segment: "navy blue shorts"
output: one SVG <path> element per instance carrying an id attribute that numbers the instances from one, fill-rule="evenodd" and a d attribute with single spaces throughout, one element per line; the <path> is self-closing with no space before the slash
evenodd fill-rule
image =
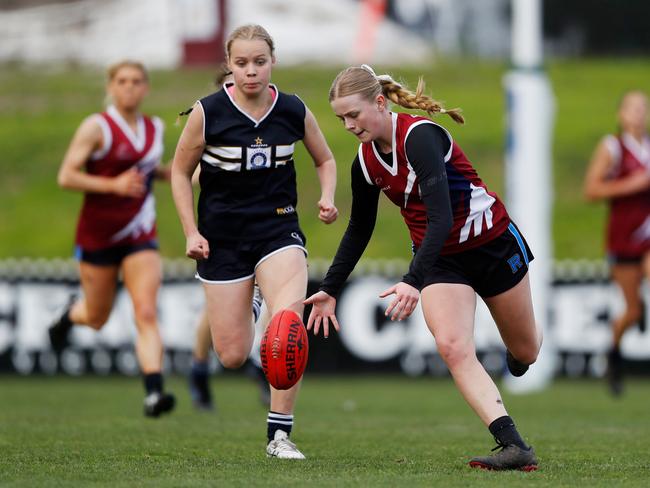
<path id="1" fill-rule="evenodd" d="M 234 283 L 254 278 L 257 266 L 271 256 L 285 249 L 292 248 L 301 249 L 307 256 L 306 239 L 298 227 L 294 231 L 289 231 L 269 240 L 257 241 L 229 242 L 225 241 L 219 242 L 209 242 L 210 250 L 208 259 L 197 261 L 197 270 L 196 277 L 201 281 L 208 284 L 221 284 Z"/>
<path id="2" fill-rule="evenodd" d="M 619 254 L 607 253 L 607 261 L 610 266 L 617 265 L 640 265 L 644 259 L 644 255 L 636 256 L 628 256 Z"/>
<path id="3" fill-rule="evenodd" d="M 498 295 L 512 288 L 522 280 L 528 271 L 529 264 L 534 258 L 527 243 L 514 224 L 510 223 L 507 230 L 494 239 L 476 248 L 452 254 L 439 256 L 435 263 L 433 268 L 425 277 L 422 288 L 435 283 L 456 283 L 471 286 L 480 297 L 488 298 Z"/>
<path id="4" fill-rule="evenodd" d="M 143 243 L 115 246 L 92 251 L 84 249 L 80 246 L 75 246 L 75 257 L 77 260 L 100 266 L 116 266 L 120 265 L 124 258 L 129 255 L 144 250 L 158 250 L 158 242 L 154 239 Z"/>

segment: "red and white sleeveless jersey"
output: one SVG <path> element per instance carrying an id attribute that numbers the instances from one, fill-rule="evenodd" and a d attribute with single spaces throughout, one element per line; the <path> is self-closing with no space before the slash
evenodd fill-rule
<path id="1" fill-rule="evenodd" d="M 160 119 L 139 116 L 136 134 L 132 131 L 128 124 L 114 107 L 110 106 L 105 112 L 95 115 L 95 119 L 101 128 L 103 135 L 103 147 L 91 155 L 86 165 L 87 174 L 114 177 L 131 168 L 135 167 L 145 178 L 147 190 L 142 197 L 124 197 L 109 193 L 86 193 L 77 227 L 76 244 L 87 250 L 96 250 L 118 245 L 137 244 L 156 238 L 154 195 L 151 193 L 154 170 L 159 163 L 163 152 L 163 125 Z"/>
<path id="2" fill-rule="evenodd" d="M 411 238 L 416 247 L 420 247 L 426 231 L 426 209 L 420 197 L 418 179 L 406 155 L 406 141 L 412 129 L 422 124 L 432 124 L 442 128 L 449 138 L 451 145 L 449 152 L 444 156 L 453 216 L 453 226 L 440 254 L 452 254 L 479 246 L 497 237 L 507 229 L 510 219 L 504 206 L 495 193 L 489 192 L 460 148 L 454 141 L 447 130 L 427 118 L 403 113 L 392 113 L 392 166 L 387 165 L 379 154 L 374 142 L 362 143 L 359 148 L 359 158 L 364 175 L 369 184 L 378 186 L 392 202 L 399 206 L 405 222 L 409 229 Z"/>
<path id="3" fill-rule="evenodd" d="M 607 249 L 610 253 L 624 257 L 636 258 L 641 256 L 650 249 L 650 190 L 634 194 L 610 199 L 610 210 L 607 234 Z M 620 136 L 606 136 L 605 142 L 615 163 L 610 173 L 609 177 L 613 179 L 620 179 L 638 171 L 650 171 L 650 138 L 646 136 L 641 143 L 628 134 L 624 133 Z"/>

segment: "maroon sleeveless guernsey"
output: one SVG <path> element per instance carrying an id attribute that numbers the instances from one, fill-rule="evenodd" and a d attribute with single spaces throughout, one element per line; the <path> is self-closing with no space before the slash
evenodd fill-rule
<path id="1" fill-rule="evenodd" d="M 611 254 L 622 257 L 633 258 L 639 258 L 650 249 L 650 189 L 634 194 L 610 199 L 609 206 L 609 218 L 607 232 L 607 251 Z M 638 171 L 650 171 L 650 138 L 646 136 L 641 143 L 628 134 L 606 136 L 605 142 L 614 161 L 614 165 L 609 176 L 613 179 L 620 179 Z"/>
<path id="2" fill-rule="evenodd" d="M 442 128 L 449 138 L 451 146 L 445 157 L 445 161 L 453 218 L 453 226 L 440 254 L 452 254 L 477 247 L 497 237 L 506 230 L 510 222 L 506 209 L 496 194 L 488 190 L 459 146 L 455 143 L 447 130 L 427 118 L 403 113 L 392 113 L 392 165 L 388 165 L 381 157 L 374 142 L 362 143 L 359 148 L 359 158 L 364 176 L 369 184 L 378 186 L 391 201 L 398 206 L 410 233 L 411 238 L 416 247 L 420 247 L 426 231 L 426 210 L 419 193 L 418 179 L 408 160 L 406 153 L 406 142 L 411 130 L 421 124 L 432 124 Z"/>
<path id="3" fill-rule="evenodd" d="M 111 105 L 106 112 L 95 115 L 95 119 L 101 128 L 103 135 L 103 147 L 91 155 L 86 165 L 87 174 L 110 177 L 114 177 L 131 168 L 135 167 L 145 178 L 147 190 L 143 196 L 134 198 L 108 193 L 85 193 L 76 234 L 76 244 L 86 250 L 92 251 L 120 245 L 139 244 L 156 238 L 155 213 L 155 204 L 152 189 L 153 171 L 160 162 L 163 151 L 163 126 L 160 119 L 140 116 L 137 123 L 137 130 L 135 134 L 115 108 Z"/>

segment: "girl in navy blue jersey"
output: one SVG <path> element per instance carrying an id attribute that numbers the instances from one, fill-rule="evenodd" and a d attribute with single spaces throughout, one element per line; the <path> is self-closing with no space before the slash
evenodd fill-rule
<path id="1" fill-rule="evenodd" d="M 317 333 L 322 326 L 326 337 L 329 332 L 329 320 L 339 329 L 335 314 L 336 298 L 343 284 L 360 258 L 372 234 L 376 219 L 380 190 L 399 207 L 409 231 L 415 251 L 408 273 L 396 284 L 382 293 L 381 297 L 395 296 L 384 313 L 394 320 L 404 319 L 412 313 L 421 297 L 425 321 L 435 338 L 438 350 L 448 367 L 462 395 L 489 429 L 502 449 L 495 455 L 471 459 L 470 466 L 488 469 L 517 469 L 529 471 L 538 468 L 533 448 L 525 444 L 507 413 L 496 386 L 477 358 L 473 339 L 476 293 L 481 296 L 490 310 L 508 349 L 508 366 L 514 375 L 521 376 L 536 359 L 541 343 L 541 336 L 535 324 L 528 275 L 528 264 L 533 257 L 525 241 L 509 217 L 498 196 L 488 190 L 448 131 L 428 118 L 389 111 L 390 100 L 403 107 L 423 110 L 430 114 L 446 113 L 459 123 L 464 121 L 458 110 L 445 110 L 439 103 L 424 95 L 422 80 L 416 92 L 411 92 L 386 75 L 378 76 L 366 65 L 343 70 L 333 82 L 329 95 L 331 106 L 346 128 L 362 141 L 351 169 L 353 200 L 350 221 L 333 262 L 318 292 L 304 302 L 314 305 L 306 327 Z"/>
<path id="2" fill-rule="evenodd" d="M 298 224 L 295 168 L 293 159 L 295 144 L 302 141 L 314 161 L 321 186 L 321 197 L 318 202 L 319 218 L 326 223 L 332 223 L 337 216 L 334 198 L 336 179 L 335 162 L 313 115 L 298 97 L 280 92 L 270 81 L 272 67 L 275 62 L 273 40 L 260 25 L 246 25 L 238 28 L 230 35 L 226 44 L 227 62 L 234 81 L 225 83 L 222 89 L 200 100 L 195 104 L 178 144 L 172 168 L 172 188 L 176 205 L 187 241 L 186 254 L 197 261 L 197 277 L 203 282 L 214 349 L 225 368 L 238 368 L 248 359 L 253 340 L 250 312 L 254 281 L 258 283 L 271 315 L 283 308 L 302 314 L 307 282 L 306 240 Z M 293 422 L 293 410 L 299 385 L 285 391 L 272 390 L 267 433 L 267 456 L 291 459 L 305 459 L 303 455 L 289 439 Z M 198 204 L 198 225 L 195 219 L 191 177 L 200 161 L 200 192 Z"/>

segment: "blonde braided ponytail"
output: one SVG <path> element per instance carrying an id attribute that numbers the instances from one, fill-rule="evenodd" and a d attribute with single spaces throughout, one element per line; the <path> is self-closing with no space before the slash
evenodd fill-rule
<path id="1" fill-rule="evenodd" d="M 427 112 L 430 116 L 437 113 L 446 114 L 459 124 L 464 124 L 464 119 L 459 108 L 449 109 L 445 109 L 440 102 L 424 94 L 425 84 L 424 79 L 420 76 L 416 90 L 412 92 L 395 81 L 389 75 L 382 75 L 377 77 L 385 96 L 394 103 L 405 108 L 420 110 Z"/>
<path id="2" fill-rule="evenodd" d="M 376 75 L 373 69 L 365 64 L 360 67 L 350 67 L 339 73 L 331 85 L 329 96 L 329 100 L 354 94 L 359 94 L 368 100 L 372 100 L 381 93 L 389 100 L 395 104 L 410 109 L 422 110 L 432 116 L 437 113 L 446 114 L 459 124 L 464 124 L 464 119 L 459 108 L 445 109 L 441 103 L 424 94 L 425 84 L 423 78 L 420 78 L 415 93 L 409 90 L 396 81 L 389 75 Z"/>

